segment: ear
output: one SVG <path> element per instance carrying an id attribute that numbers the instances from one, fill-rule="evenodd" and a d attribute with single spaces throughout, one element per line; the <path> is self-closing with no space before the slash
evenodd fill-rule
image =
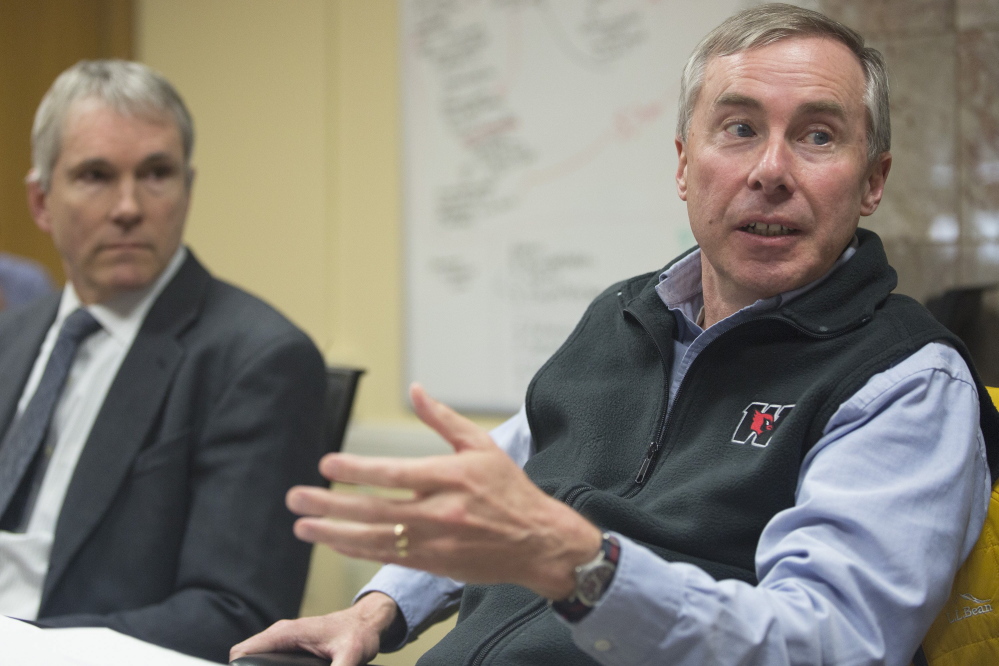
<path id="1" fill-rule="evenodd" d="M 47 204 L 47 194 L 42 188 L 33 169 L 26 178 L 27 200 L 29 211 L 40 230 L 47 234 L 51 234 L 52 229 L 49 211 Z"/>
<path id="2" fill-rule="evenodd" d="M 873 214 L 877 209 L 882 198 L 885 185 L 892 162 L 891 152 L 884 152 L 878 158 L 875 164 L 870 167 L 865 183 L 861 201 L 860 214 L 865 217 Z"/>
<path id="3" fill-rule="evenodd" d="M 183 221 L 181 229 L 181 234 L 183 234 L 183 228 L 186 224 L 187 216 L 189 212 L 193 188 L 196 178 L 196 172 L 193 167 L 185 167 L 184 182 L 184 188 L 183 217 Z"/>
<path id="4" fill-rule="evenodd" d="M 686 180 L 687 172 L 687 152 L 684 144 L 680 137 L 675 137 L 675 144 L 678 155 L 678 165 L 676 175 L 677 190 L 680 200 L 687 201 L 687 185 Z"/>

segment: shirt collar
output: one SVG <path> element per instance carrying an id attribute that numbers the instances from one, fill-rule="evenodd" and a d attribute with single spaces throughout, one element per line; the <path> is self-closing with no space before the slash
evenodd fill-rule
<path id="1" fill-rule="evenodd" d="M 693 327 L 697 325 L 703 305 L 703 294 L 701 280 L 701 251 L 697 249 L 673 264 L 660 275 L 656 290 L 664 304 L 671 310 L 679 312 Z M 838 268 L 849 260 L 856 252 L 860 241 L 854 236 L 850 243 L 827 273 L 802 287 L 779 294 L 773 297 L 758 300 L 740 311 L 762 311 L 774 309 L 788 303 L 822 283 Z"/>
<path id="2" fill-rule="evenodd" d="M 144 288 L 119 295 L 107 302 L 85 306 L 111 337 L 127 345 L 131 344 L 152 304 L 177 272 L 187 256 L 187 249 L 181 245 L 174 254 L 163 271 L 152 284 Z M 74 287 L 71 282 L 67 282 L 63 291 L 54 327 L 60 329 L 66 317 L 82 305 Z"/>

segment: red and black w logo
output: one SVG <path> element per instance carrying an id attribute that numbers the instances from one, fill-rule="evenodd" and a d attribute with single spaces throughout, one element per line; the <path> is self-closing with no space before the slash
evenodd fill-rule
<path id="1" fill-rule="evenodd" d="M 732 438 L 732 443 L 741 444 L 751 444 L 758 447 L 766 447 L 779 421 L 793 409 L 794 405 L 779 405 L 760 402 L 752 402 L 743 412 L 743 416 Z"/>

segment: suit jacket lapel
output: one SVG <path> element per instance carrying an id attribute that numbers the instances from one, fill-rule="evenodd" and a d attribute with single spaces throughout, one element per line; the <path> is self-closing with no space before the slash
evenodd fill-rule
<path id="1" fill-rule="evenodd" d="M 144 445 L 160 411 L 184 351 L 180 336 L 196 320 L 211 281 L 207 272 L 190 253 L 181 268 L 154 303 L 119 370 L 101 408 L 75 470 L 57 523 L 42 603 L 43 607 L 47 598 L 86 539 L 99 524 L 129 472 L 134 459 Z"/>
<path id="2" fill-rule="evenodd" d="M 18 403 L 45 336 L 55 318 L 60 300 L 60 294 L 53 294 L 20 313 L 13 313 L 5 319 L 0 332 L 0 344 L 2 348 L 0 355 L 0 435 L 0 442 L 14 417 Z"/>

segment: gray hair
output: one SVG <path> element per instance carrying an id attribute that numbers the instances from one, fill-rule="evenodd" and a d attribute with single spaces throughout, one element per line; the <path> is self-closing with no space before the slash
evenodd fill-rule
<path id="1" fill-rule="evenodd" d="M 712 57 L 725 56 L 774 43 L 792 37 L 827 37 L 843 43 L 856 55 L 863 70 L 866 83 L 864 101 L 867 111 L 867 155 L 869 163 L 873 164 L 881 154 L 890 150 L 891 138 L 888 71 L 883 56 L 878 50 L 865 46 L 864 38 L 856 31 L 818 12 L 782 3 L 763 4 L 740 12 L 726 20 L 705 37 L 695 49 L 687 62 L 682 75 L 678 109 L 677 136 L 686 144 L 694 106 L 703 83 L 707 63 Z"/>
<path id="2" fill-rule="evenodd" d="M 61 134 L 66 117 L 74 102 L 84 99 L 97 99 L 124 115 L 169 115 L 175 122 L 181 137 L 186 172 L 190 178 L 190 160 L 193 152 L 194 136 L 193 120 L 181 97 L 166 78 L 143 64 L 121 60 L 85 60 L 77 63 L 59 75 L 42 99 L 35 116 L 32 131 L 32 169 L 28 179 L 37 182 L 46 193 L 51 185 L 52 172 L 61 148 Z"/>

